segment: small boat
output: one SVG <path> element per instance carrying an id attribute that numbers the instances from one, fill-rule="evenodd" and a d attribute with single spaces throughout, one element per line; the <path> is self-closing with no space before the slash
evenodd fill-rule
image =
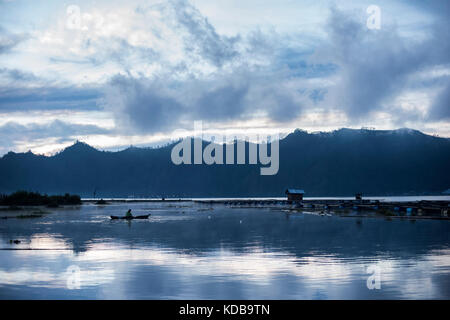
<path id="1" fill-rule="evenodd" d="M 129 220 L 138 219 L 149 219 L 147 218 L 151 215 L 149 213 L 148 215 L 134 216 L 128 217 L 124 216 L 122 217 L 114 216 L 110 216 L 110 218 L 114 220 L 119 219 Z"/>

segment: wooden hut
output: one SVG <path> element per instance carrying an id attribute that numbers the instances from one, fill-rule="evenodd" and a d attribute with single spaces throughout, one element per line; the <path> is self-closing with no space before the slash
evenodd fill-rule
<path id="1" fill-rule="evenodd" d="M 287 196 L 287 200 L 290 201 L 301 201 L 303 200 L 304 190 L 298 189 L 288 189 L 284 192 Z"/>

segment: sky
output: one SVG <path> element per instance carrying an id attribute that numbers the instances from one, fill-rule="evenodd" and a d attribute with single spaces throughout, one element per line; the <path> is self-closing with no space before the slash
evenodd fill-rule
<path id="1" fill-rule="evenodd" d="M 365 1 L 299 0 L 226 0 L 120 1 L 0 0 L 0 156 L 10 151 L 52 154 L 79 140 L 103 150 L 115 150 L 130 146 L 157 146 L 180 137 L 180 129 L 192 132 L 195 121 L 202 121 L 204 130 L 212 134 L 226 131 L 238 134 L 287 134 L 297 128 L 311 132 L 366 127 L 381 129 L 413 128 L 429 134 L 450 138 L 450 1 L 414 0 Z"/>

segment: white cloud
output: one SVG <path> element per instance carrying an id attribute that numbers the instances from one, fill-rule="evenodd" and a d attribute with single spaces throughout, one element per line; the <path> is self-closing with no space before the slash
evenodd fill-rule
<path id="1" fill-rule="evenodd" d="M 28 8 L 20 4 L 6 4 L 17 21 L 30 20 L 34 27 L 22 24 L 11 30 L 11 18 L 2 19 L 9 29 L 0 29 L 0 72 L 0 110 L 9 120 L 14 112 L 17 123 L 47 123 L 59 119 L 62 109 L 66 112 L 64 120 L 73 124 L 79 112 L 103 113 L 102 119 L 118 126 L 108 139 L 95 135 L 86 136 L 92 142 L 95 136 L 99 146 L 115 141 L 141 141 L 169 135 L 175 129 L 200 118 L 219 127 L 227 126 L 236 128 L 237 123 L 264 123 L 271 128 L 335 129 L 342 126 L 412 126 L 434 132 L 448 132 L 448 46 L 448 6 L 400 1 L 379 1 L 383 20 L 381 30 L 374 32 L 365 29 L 366 9 L 370 1 L 354 3 L 335 1 L 245 1 L 189 1 L 175 0 L 166 2 L 130 0 L 92 3 L 88 1 L 79 1 L 80 19 L 75 28 L 68 26 L 70 16 L 65 5 L 43 5 L 34 16 Z M 36 121 L 17 119 L 20 110 L 43 110 Z M 101 127 L 100 120 L 94 124 Z"/>

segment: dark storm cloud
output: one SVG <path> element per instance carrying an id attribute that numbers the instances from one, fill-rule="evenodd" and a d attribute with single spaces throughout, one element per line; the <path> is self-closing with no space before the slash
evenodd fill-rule
<path id="1" fill-rule="evenodd" d="M 164 128 L 170 129 L 173 124 L 177 122 L 183 112 L 183 105 L 177 100 L 176 91 L 172 90 L 163 82 L 159 80 L 137 79 L 131 77 L 117 76 L 110 81 L 110 88 L 106 90 L 107 102 L 113 109 L 119 126 L 128 131 L 148 131 L 160 131 Z"/>
<path id="2" fill-rule="evenodd" d="M 243 67 L 231 74 L 225 75 L 219 75 L 214 78 L 207 81 L 194 81 L 192 90 L 188 85 L 188 90 L 196 93 L 195 98 L 188 110 L 194 110 L 194 116 L 198 119 L 209 121 L 234 120 L 243 120 L 255 118 L 261 113 L 276 121 L 282 122 L 290 120 L 301 112 L 302 108 L 301 99 L 301 94 L 294 89 L 289 87 L 285 84 L 286 74 L 277 72 L 269 69 L 247 69 Z"/>
<path id="3" fill-rule="evenodd" d="M 191 79 L 187 81 L 179 81 L 168 78 L 147 79 L 143 78 L 136 79 L 131 77 L 117 76 L 110 83 L 111 87 L 106 93 L 108 106 L 115 106 L 115 113 L 116 119 L 122 129 L 149 133 L 173 130 L 179 128 L 182 121 L 205 120 L 225 120 L 231 118 L 237 118 L 244 110 L 244 100 L 248 90 L 245 83 L 240 85 L 236 82 L 220 80 L 201 81 L 197 79 Z"/>
<path id="4" fill-rule="evenodd" d="M 420 41 L 400 36 L 395 28 L 387 26 L 382 26 L 381 30 L 370 30 L 366 28 L 365 21 L 356 20 L 354 16 L 332 8 L 328 27 L 331 45 L 327 48 L 318 53 L 338 65 L 337 74 L 339 78 L 338 83 L 330 89 L 328 102 L 331 107 L 345 111 L 349 117 L 356 119 L 369 117 L 371 112 L 381 110 L 392 112 L 386 105 L 391 105 L 394 98 L 407 88 L 416 73 L 429 70 L 429 68 L 450 64 L 449 29 L 449 22 L 438 19 L 435 24 L 431 27 L 427 39 Z"/>
<path id="5" fill-rule="evenodd" d="M 225 120 L 232 119 L 242 112 L 244 108 L 245 99 L 249 89 L 249 84 L 245 83 L 240 85 L 230 83 L 221 85 L 211 90 L 205 90 L 196 103 L 198 107 L 196 118 L 205 118 L 215 120 Z"/>
<path id="6" fill-rule="evenodd" d="M 105 109 L 113 109 L 117 121 L 122 130 L 152 133 L 157 132 L 166 132 L 183 127 L 181 123 L 191 122 L 196 120 L 213 121 L 242 120 L 251 119 L 262 113 L 277 121 L 281 122 L 290 120 L 301 112 L 302 108 L 300 94 L 284 85 L 282 76 L 273 73 L 267 74 L 263 72 L 239 70 L 232 74 L 222 74 L 206 80 L 190 79 L 181 81 L 172 79 L 168 77 L 152 79 L 117 76 L 110 82 L 110 87 L 106 90 Z"/>

